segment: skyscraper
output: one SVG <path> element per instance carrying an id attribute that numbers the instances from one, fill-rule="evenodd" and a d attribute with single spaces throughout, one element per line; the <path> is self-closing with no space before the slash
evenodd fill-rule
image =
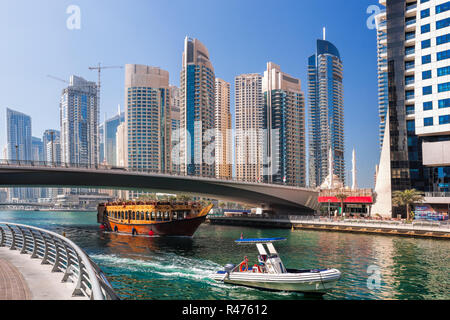
<path id="1" fill-rule="evenodd" d="M 215 131 L 215 76 L 214 69 L 210 60 L 208 50 L 199 40 L 186 37 L 182 59 L 182 67 L 180 79 L 180 172 L 189 175 L 195 175 L 213 177 L 215 176 L 214 151 L 215 143 L 214 139 Z"/>
<path id="2" fill-rule="evenodd" d="M 258 182 L 262 181 L 262 148 L 263 143 L 262 139 L 263 127 L 263 109 L 264 105 L 262 91 L 262 75 L 255 73 L 253 74 L 244 74 L 240 75 L 235 78 L 235 126 L 236 130 L 235 141 L 235 156 L 236 178 L 240 180 L 252 182 Z"/>
<path id="3" fill-rule="evenodd" d="M 7 108 L 7 142 L 8 160 L 14 160 L 20 163 L 20 161 L 28 161 L 32 160 L 32 130 L 31 117 L 20 112 Z M 28 188 L 13 188 L 10 193 L 10 201 L 14 198 L 21 200 L 31 199 L 33 196 L 32 190 Z"/>
<path id="4" fill-rule="evenodd" d="M 180 137 L 180 91 L 177 86 L 171 85 L 170 88 L 170 98 L 171 120 L 171 155 L 172 159 L 176 158 L 179 161 L 172 161 L 172 166 L 171 170 L 175 173 L 179 173 L 180 171 L 179 159 Z"/>
<path id="5" fill-rule="evenodd" d="M 216 146 L 215 152 L 216 174 L 216 178 L 227 179 L 232 179 L 232 145 L 231 128 L 232 130 L 230 107 L 230 84 L 220 78 L 216 78 L 215 85 L 215 124 L 216 132 L 215 136 Z"/>
<path id="6" fill-rule="evenodd" d="M 305 133 L 305 109 L 304 96 L 301 90 L 301 81 L 281 71 L 279 66 L 269 61 L 263 78 L 262 87 L 264 98 L 263 121 L 263 127 L 266 131 L 263 143 L 263 160 L 267 160 L 263 164 L 263 180 L 269 183 L 283 184 L 304 187 L 306 184 L 306 156 Z"/>
<path id="7" fill-rule="evenodd" d="M 448 210 L 450 183 L 450 69 L 449 61 L 450 53 L 450 1 L 436 0 L 411 2 L 404 0 L 379 1 L 387 10 L 380 19 L 387 22 L 379 25 L 379 30 L 386 33 L 386 52 L 378 53 L 387 58 L 388 89 L 389 97 L 383 144 L 375 190 L 378 199 L 373 209 L 382 214 L 388 216 L 406 213 L 403 208 L 392 208 L 392 192 L 414 188 L 425 193 L 425 203 L 423 207 L 429 206 L 427 210 L 432 211 Z M 440 196 L 436 197 L 438 191 Z"/>
<path id="8" fill-rule="evenodd" d="M 329 168 L 329 151 L 331 147 L 334 163 L 334 172 L 341 181 L 345 183 L 344 140 L 344 119 L 343 66 L 339 52 L 335 46 L 324 39 L 325 40 L 317 40 L 316 54 L 312 55 L 308 60 L 308 80 L 309 102 L 309 183 L 310 187 L 317 187 L 321 185 L 328 175 Z"/>
<path id="9" fill-rule="evenodd" d="M 387 51 L 387 44 L 386 21 L 386 13 L 384 9 L 381 13 L 376 16 L 377 38 L 378 67 L 378 89 L 379 111 L 380 123 L 379 130 L 380 150 L 382 147 L 384 138 L 384 134 L 386 123 L 386 117 L 388 106 L 388 74 Z M 406 36 L 410 38 L 410 35 Z"/>
<path id="10" fill-rule="evenodd" d="M 171 124 L 169 82 L 169 72 L 156 67 L 132 64 L 127 64 L 125 68 L 125 119 L 127 130 L 127 148 L 128 166 L 132 168 L 141 169 L 147 169 L 159 172 L 165 172 L 170 171 L 171 165 L 170 151 L 171 135 Z"/>
<path id="11" fill-rule="evenodd" d="M 43 141 L 44 153 L 44 161 L 51 163 L 54 161 L 56 162 L 57 158 L 56 157 L 56 153 L 51 154 L 51 152 L 49 153 L 48 154 L 49 150 L 52 151 L 52 148 L 48 149 L 48 143 L 55 143 L 59 144 L 59 149 L 60 147 L 60 131 L 52 129 L 49 129 L 44 132 L 42 140 Z M 59 157 L 59 164 L 61 161 L 61 157 Z"/>
<path id="12" fill-rule="evenodd" d="M 99 139 L 98 130 L 99 112 L 97 104 L 97 87 L 96 83 L 87 81 L 81 77 L 71 76 L 69 86 L 63 90 L 61 98 L 60 107 L 61 141 L 62 162 L 73 164 L 82 164 L 90 166 L 98 164 L 99 160 Z"/>
<path id="13" fill-rule="evenodd" d="M 113 117 L 104 121 L 104 159 L 108 165 L 117 166 L 116 148 L 117 149 L 116 145 L 117 141 L 116 140 L 116 136 L 117 130 L 119 125 L 125 121 L 125 114 L 119 110 L 119 113 Z"/>

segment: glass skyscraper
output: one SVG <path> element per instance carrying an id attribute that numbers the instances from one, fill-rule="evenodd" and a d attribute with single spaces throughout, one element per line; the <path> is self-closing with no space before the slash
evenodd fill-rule
<path id="1" fill-rule="evenodd" d="M 61 98 L 60 107 L 61 141 L 62 163 L 79 164 L 93 166 L 99 163 L 99 141 L 98 130 L 99 112 L 97 102 L 97 87 L 96 83 L 87 81 L 81 77 L 71 76 L 69 86 L 63 90 Z"/>
<path id="2" fill-rule="evenodd" d="M 425 202 L 437 206 L 441 203 L 448 212 L 447 204 L 450 200 L 450 57 L 450 1 L 440 0 L 421 0 L 417 1 L 399 0 L 379 1 L 387 9 L 381 14 L 378 29 L 386 34 L 386 51 L 378 54 L 387 59 L 388 105 L 384 143 L 388 145 L 382 149 L 380 167 L 385 167 L 385 173 L 381 172 L 387 179 L 377 179 L 376 189 L 384 189 L 390 191 L 385 195 L 380 192 L 379 197 L 386 196 L 385 207 L 386 215 L 406 214 L 403 208 L 393 208 L 389 200 L 393 192 L 414 188 L 425 193 Z"/>
<path id="3" fill-rule="evenodd" d="M 116 147 L 116 135 L 118 126 L 125 121 L 125 115 L 123 112 L 119 112 L 117 115 L 109 119 L 105 120 L 104 125 L 103 139 L 104 143 L 104 160 L 108 165 L 117 166 Z"/>
<path id="4" fill-rule="evenodd" d="M 20 163 L 20 161 L 28 161 L 33 160 L 32 147 L 32 130 L 31 117 L 20 112 L 7 108 L 7 146 L 8 160 L 14 160 Z M 13 188 L 10 193 L 10 200 L 16 199 L 23 200 L 31 199 L 33 196 L 33 191 L 29 188 Z"/>
<path id="5" fill-rule="evenodd" d="M 317 40 L 317 48 L 316 54 L 308 58 L 308 81 L 309 103 L 309 187 L 317 187 L 322 184 L 328 175 L 329 171 L 329 157 L 331 148 L 334 165 L 334 174 L 344 183 L 345 179 L 344 142 L 344 104 L 343 81 L 343 64 L 338 50 L 332 43 L 325 40 Z"/>
<path id="6" fill-rule="evenodd" d="M 287 74 L 281 71 L 279 66 L 269 61 L 262 82 L 263 101 L 262 126 L 265 131 L 263 138 L 263 180 L 268 183 L 281 184 L 303 187 L 306 185 L 306 181 L 305 108 L 304 96 L 301 90 L 301 83 L 299 79 L 294 78 Z"/>
<path id="7" fill-rule="evenodd" d="M 180 78 L 180 170 L 182 174 L 215 177 L 215 143 L 214 139 L 215 133 L 215 76 L 214 69 L 210 60 L 208 50 L 199 40 L 186 37 L 184 46 L 184 50 L 182 60 L 182 68 Z"/>

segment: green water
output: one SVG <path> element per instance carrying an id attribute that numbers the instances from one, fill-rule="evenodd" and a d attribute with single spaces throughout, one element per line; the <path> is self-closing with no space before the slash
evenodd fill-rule
<path id="1" fill-rule="evenodd" d="M 207 275 L 220 269 L 227 263 L 239 263 L 246 254 L 252 263 L 256 261 L 257 249 L 253 246 L 238 246 L 233 243 L 243 233 L 245 237 L 287 237 L 287 241 L 275 244 L 287 268 L 337 268 L 344 274 L 332 294 L 328 294 L 322 299 L 450 299 L 449 261 L 450 253 L 450 242 L 446 240 L 436 240 L 311 231 L 295 231 L 275 229 L 259 229 L 203 224 L 192 238 L 160 238 L 136 237 L 101 232 L 96 222 L 96 213 L 46 212 L 0 212 L 0 221 L 4 221 L 32 225 L 65 234 L 87 252 L 106 274 L 122 299 L 153 299 L 157 300 L 176 299 L 187 300 L 196 299 L 229 300 L 282 299 L 312 299 L 296 293 L 276 293 L 218 283 L 209 279 Z"/>

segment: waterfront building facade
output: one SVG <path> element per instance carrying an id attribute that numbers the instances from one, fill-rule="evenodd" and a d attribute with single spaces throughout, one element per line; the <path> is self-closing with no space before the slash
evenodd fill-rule
<path id="1" fill-rule="evenodd" d="M 72 164 L 94 166 L 99 163 L 99 137 L 98 132 L 99 112 L 97 102 L 97 86 L 95 82 L 90 82 L 80 77 L 75 76 L 71 76 L 69 86 L 63 90 L 60 103 L 61 146 L 62 158 L 62 162 Z"/>
<path id="2" fill-rule="evenodd" d="M 216 144 L 215 155 L 216 177 L 222 179 L 232 179 L 232 134 L 231 130 L 232 128 L 230 106 L 230 83 L 227 82 L 219 78 L 216 78 L 215 83 L 215 125 L 216 131 L 215 138 Z"/>
<path id="3" fill-rule="evenodd" d="M 378 28 L 387 34 L 386 40 L 387 50 L 385 54 L 388 66 L 388 81 L 389 99 L 383 145 L 375 190 L 378 194 L 376 210 L 387 216 L 405 215 L 403 208 L 392 208 L 392 192 L 414 188 L 425 193 L 425 202 L 432 205 L 435 210 L 448 213 L 448 204 L 450 200 L 450 52 L 450 2 L 443 0 L 413 1 L 394 0 L 379 2 L 386 7 L 383 19 L 387 22 Z"/>
<path id="4" fill-rule="evenodd" d="M 280 67 L 272 62 L 267 62 L 267 69 L 264 73 L 262 88 L 264 98 L 263 117 L 263 128 L 265 131 L 263 145 L 263 179 L 267 183 L 283 184 L 302 187 L 306 187 L 306 153 L 305 130 L 305 103 L 300 80 L 293 77 L 281 71 Z"/>
<path id="5" fill-rule="evenodd" d="M 308 81 L 309 103 L 309 187 L 317 187 L 321 185 L 328 174 L 329 160 L 329 151 L 331 147 L 334 163 L 334 173 L 343 183 L 345 179 L 344 142 L 344 119 L 343 66 L 338 49 L 330 42 L 318 39 L 317 42 L 316 54 L 312 55 L 308 60 Z"/>
<path id="6" fill-rule="evenodd" d="M 214 156 L 215 143 L 214 139 L 215 131 L 215 75 L 213 66 L 210 60 L 208 49 L 198 40 L 185 37 L 184 50 L 182 57 L 182 69 L 180 75 L 180 150 L 179 154 L 180 162 L 180 170 L 182 174 L 211 177 L 215 177 L 215 169 Z"/>
<path id="7" fill-rule="evenodd" d="M 255 73 L 251 74 L 243 74 L 235 77 L 235 126 L 236 130 L 235 135 L 235 157 L 236 179 L 251 182 L 262 182 L 262 177 L 263 163 L 262 159 L 263 131 L 263 110 L 264 104 L 262 90 L 262 75 Z"/>
<path id="8" fill-rule="evenodd" d="M 169 82 L 169 73 L 157 67 L 153 67 L 144 65 L 127 64 L 125 68 L 125 115 L 127 146 L 127 166 L 136 169 L 144 169 L 156 172 L 165 172 L 170 171 L 171 165 L 170 153 L 171 133 L 171 124 Z"/>
<path id="9" fill-rule="evenodd" d="M 23 161 L 28 161 L 32 160 L 32 128 L 31 117 L 20 112 L 7 108 L 7 144 L 8 160 L 13 160 L 18 162 Z M 33 191 L 29 188 L 14 188 L 10 190 L 9 197 L 10 202 L 14 199 L 21 200 L 27 200 L 33 198 Z"/>

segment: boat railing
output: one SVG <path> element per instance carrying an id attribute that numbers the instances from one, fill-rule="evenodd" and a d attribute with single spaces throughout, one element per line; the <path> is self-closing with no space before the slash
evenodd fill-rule
<path id="1" fill-rule="evenodd" d="M 6 247 L 12 250 L 18 250 L 22 254 L 26 254 L 30 255 L 32 259 L 40 259 L 42 264 L 49 264 L 53 266 L 51 272 L 63 272 L 62 282 L 74 284 L 73 296 L 83 296 L 93 300 L 119 300 L 118 296 L 115 292 L 104 274 L 101 270 L 90 258 L 83 250 L 70 240 L 56 233 L 50 231 L 35 227 L 5 222 L 0 222 L 0 247 Z"/>

